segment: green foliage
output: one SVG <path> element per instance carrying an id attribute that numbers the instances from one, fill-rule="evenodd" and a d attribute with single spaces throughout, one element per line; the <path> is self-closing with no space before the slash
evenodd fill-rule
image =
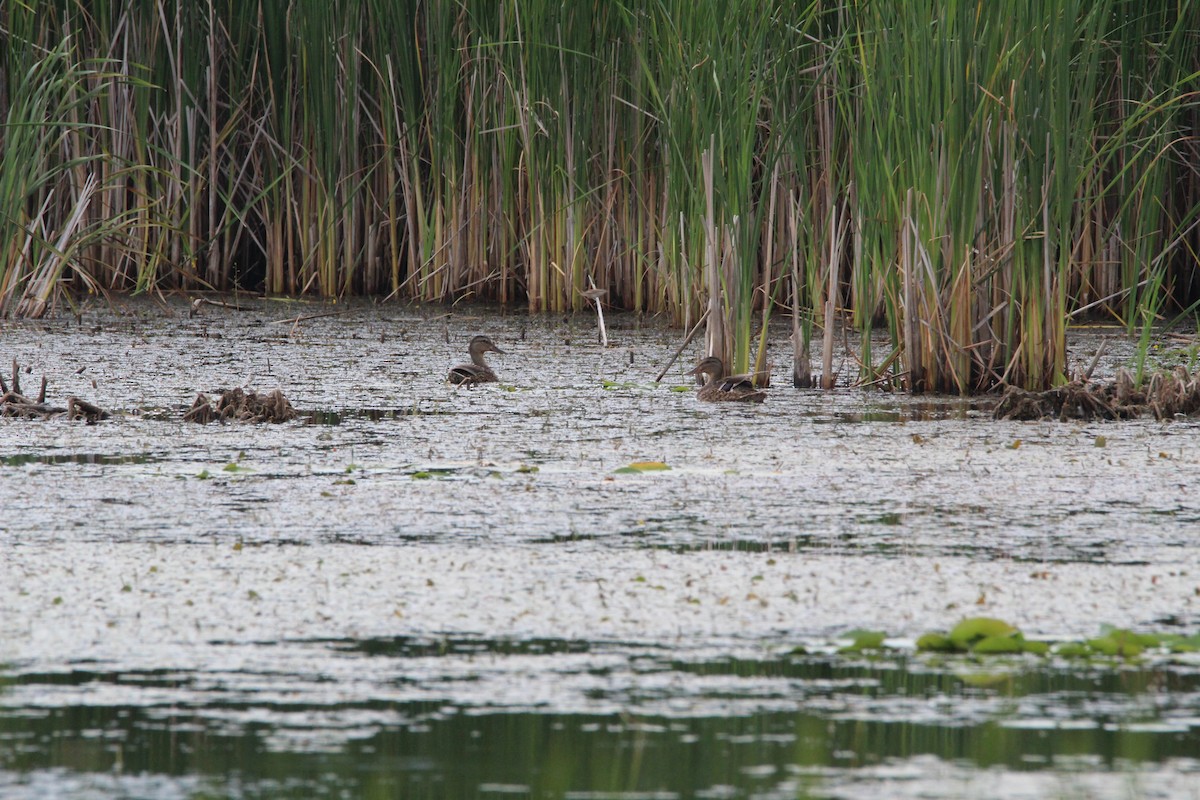
<path id="1" fill-rule="evenodd" d="M 964 650 L 969 649 L 978 642 L 989 638 L 1010 637 L 1018 632 L 1016 628 L 1006 622 L 998 619 L 985 617 L 976 617 L 962 620 L 949 632 L 948 637 L 957 649 Z"/>
<path id="2" fill-rule="evenodd" d="M 766 321 L 779 304 L 789 305 L 804 343 L 822 327 L 827 380 L 839 310 L 864 332 L 882 323 L 889 335 L 882 361 L 864 344 L 859 375 L 917 389 L 974 393 L 1004 382 L 1040 389 L 1065 379 L 1065 326 L 1072 313 L 1110 313 L 1144 336 L 1172 304 L 1189 302 L 1200 233 L 1200 195 L 1193 155 L 1200 61 L 1196 0 L 1146 6 L 1133 0 L 940 4 L 727 0 L 575 3 L 547 0 L 302 0 L 289 4 L 35 0 L 1 5 L 0 306 L 38 315 L 62 289 L 230 288 L 249 283 L 275 293 L 379 293 L 425 300 L 490 299 L 540 310 L 580 309 L 590 279 L 619 307 L 668 313 L 689 326 L 708 308 L 706 346 L 739 371 L 765 369 Z"/>
<path id="3" fill-rule="evenodd" d="M 639 474 L 647 472 L 652 472 L 667 471 L 671 469 L 668 465 L 662 462 L 654 461 L 640 461 L 633 462 L 626 466 L 614 470 L 614 474 Z"/>
<path id="4" fill-rule="evenodd" d="M 877 651 L 885 648 L 886 633 L 882 631 L 855 629 L 844 634 L 842 638 L 849 639 L 851 643 L 839 649 L 840 653 L 857 653 L 865 651 Z"/>

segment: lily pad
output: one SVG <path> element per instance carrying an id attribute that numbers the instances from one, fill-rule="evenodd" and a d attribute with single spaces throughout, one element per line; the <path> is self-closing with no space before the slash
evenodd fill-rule
<path id="1" fill-rule="evenodd" d="M 885 632 L 859 629 L 855 629 L 846 633 L 842 638 L 850 639 L 852 643 L 841 648 L 839 652 L 846 653 L 853 653 L 868 650 L 879 650 L 884 649 Z"/>
<path id="2" fill-rule="evenodd" d="M 986 617 L 974 617 L 961 620 L 949 633 L 949 639 L 960 649 L 966 650 L 979 640 L 991 637 L 1010 636 L 1017 633 L 1017 629 L 1008 623 L 998 619 Z"/>
<path id="3" fill-rule="evenodd" d="M 972 654 L 995 654 L 1020 653 L 1025 651 L 1025 643 L 1019 635 L 1005 635 L 987 636 L 975 642 L 971 649 Z"/>
<path id="4" fill-rule="evenodd" d="M 930 632 L 923 635 L 917 639 L 916 644 L 918 651 L 939 652 L 953 652 L 958 650 L 953 641 L 947 636 L 943 634 Z"/>
<path id="5" fill-rule="evenodd" d="M 1092 654 L 1092 651 L 1087 644 L 1080 642 L 1066 642 L 1056 646 L 1054 650 L 1055 654 L 1067 658 L 1083 658 Z"/>
<path id="6" fill-rule="evenodd" d="M 1127 629 L 1102 624 L 1101 629 L 1102 636 L 1112 637 L 1121 641 L 1126 641 L 1134 643 L 1146 648 L 1158 647 L 1168 642 L 1171 636 L 1166 634 L 1140 633 Z"/>
<path id="7" fill-rule="evenodd" d="M 1115 631 L 1107 635 L 1087 640 L 1087 645 L 1093 650 L 1103 655 L 1127 658 L 1139 657 L 1144 651 L 1146 647 L 1134 636 L 1129 636 L 1127 631 Z"/>
<path id="8" fill-rule="evenodd" d="M 663 462 L 657 461 L 638 461 L 633 462 L 626 466 L 613 471 L 617 474 L 638 474 L 646 472 L 663 471 L 669 470 L 672 468 Z"/>

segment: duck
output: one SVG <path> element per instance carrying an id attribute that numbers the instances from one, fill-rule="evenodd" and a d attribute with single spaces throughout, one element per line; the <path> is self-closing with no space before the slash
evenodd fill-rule
<path id="1" fill-rule="evenodd" d="M 749 402 L 762 403 L 766 397 L 766 391 L 755 388 L 751 376 L 743 374 L 727 376 L 724 363 L 718 356 L 708 356 L 700 361 L 688 374 L 707 379 L 697 391 L 697 400 L 712 402 Z"/>
<path id="2" fill-rule="evenodd" d="M 468 347 L 471 361 L 453 367 L 449 372 L 447 379 L 449 383 L 456 385 L 471 385 L 479 383 L 497 382 L 498 378 L 484 358 L 486 352 L 505 353 L 488 336 L 478 335 L 473 337 Z"/>

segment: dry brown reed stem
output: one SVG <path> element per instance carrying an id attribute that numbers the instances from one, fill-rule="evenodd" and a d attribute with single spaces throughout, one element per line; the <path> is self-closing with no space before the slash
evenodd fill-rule
<path id="1" fill-rule="evenodd" d="M 693 339 L 699 331 L 706 320 L 709 313 L 707 308 L 685 337 L 680 346 L 676 349 L 655 379 L 655 382 L 659 382 L 674 363 L 682 352 Z"/>
<path id="2" fill-rule="evenodd" d="M 21 391 L 19 366 L 15 358 L 12 363 L 11 389 L 0 375 L 0 416 L 5 417 L 29 419 L 51 419 L 65 416 L 69 420 L 74 421 L 79 420 L 91 424 L 110 417 L 109 413 L 98 406 L 73 396 L 68 398 L 66 408 L 45 403 L 48 382 L 46 376 L 42 376 L 37 399 L 31 399 L 24 396 Z"/>
<path id="3" fill-rule="evenodd" d="M 1028 391 L 1017 387 L 1008 387 L 993 412 L 995 419 L 1031 420 L 1048 418 L 1061 420 L 1128 419 L 1152 413 L 1159 421 L 1200 413 L 1200 373 L 1189 373 L 1185 367 L 1179 366 L 1174 371 L 1156 373 L 1140 388 L 1136 387 L 1132 374 L 1123 367 L 1109 383 L 1093 383 L 1084 378 L 1078 378 L 1062 386 L 1039 392 Z"/>

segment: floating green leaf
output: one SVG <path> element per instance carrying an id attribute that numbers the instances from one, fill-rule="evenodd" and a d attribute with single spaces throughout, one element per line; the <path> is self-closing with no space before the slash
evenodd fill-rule
<path id="1" fill-rule="evenodd" d="M 663 462 L 655 461 L 638 461 L 633 462 L 626 466 L 613 470 L 617 474 L 637 474 L 645 472 L 663 471 L 672 469 L 668 465 Z"/>
<path id="2" fill-rule="evenodd" d="M 855 629 L 846 633 L 842 638 L 850 639 L 852 643 L 841 648 L 838 652 L 847 653 L 861 652 L 867 650 L 883 650 L 886 637 L 886 632 L 860 629 Z"/>
<path id="3" fill-rule="evenodd" d="M 1083 658 L 1092 654 L 1092 650 L 1085 644 L 1081 642 L 1067 642 L 1057 645 L 1054 649 L 1054 653 L 1065 658 Z"/>
<path id="4" fill-rule="evenodd" d="M 987 636 L 975 642 L 971 649 L 972 654 L 993 654 L 1020 653 L 1025 651 L 1025 643 L 1020 635 L 998 635 L 996 636 Z"/>
<path id="5" fill-rule="evenodd" d="M 923 635 L 917 639 L 916 644 L 918 651 L 942 652 L 952 652 L 958 650 L 953 641 L 947 636 L 943 634 L 930 632 Z"/>
<path id="6" fill-rule="evenodd" d="M 1115 631 L 1107 635 L 1087 640 L 1087 645 L 1093 650 L 1103 655 L 1127 658 L 1139 657 L 1144 651 L 1146 647 L 1134 636 L 1129 636 L 1127 631 Z"/>
<path id="7" fill-rule="evenodd" d="M 1048 655 L 1050 647 L 1048 643 L 1043 641 L 1027 641 L 1022 639 L 1022 647 L 1024 652 L 1039 655 Z"/>
<path id="8" fill-rule="evenodd" d="M 1010 636 L 1018 632 L 1016 628 L 1006 622 L 998 619 L 986 617 L 975 617 L 962 620 L 949 632 L 948 636 L 958 649 L 967 650 L 978 640 L 990 637 L 1003 636 Z"/>

